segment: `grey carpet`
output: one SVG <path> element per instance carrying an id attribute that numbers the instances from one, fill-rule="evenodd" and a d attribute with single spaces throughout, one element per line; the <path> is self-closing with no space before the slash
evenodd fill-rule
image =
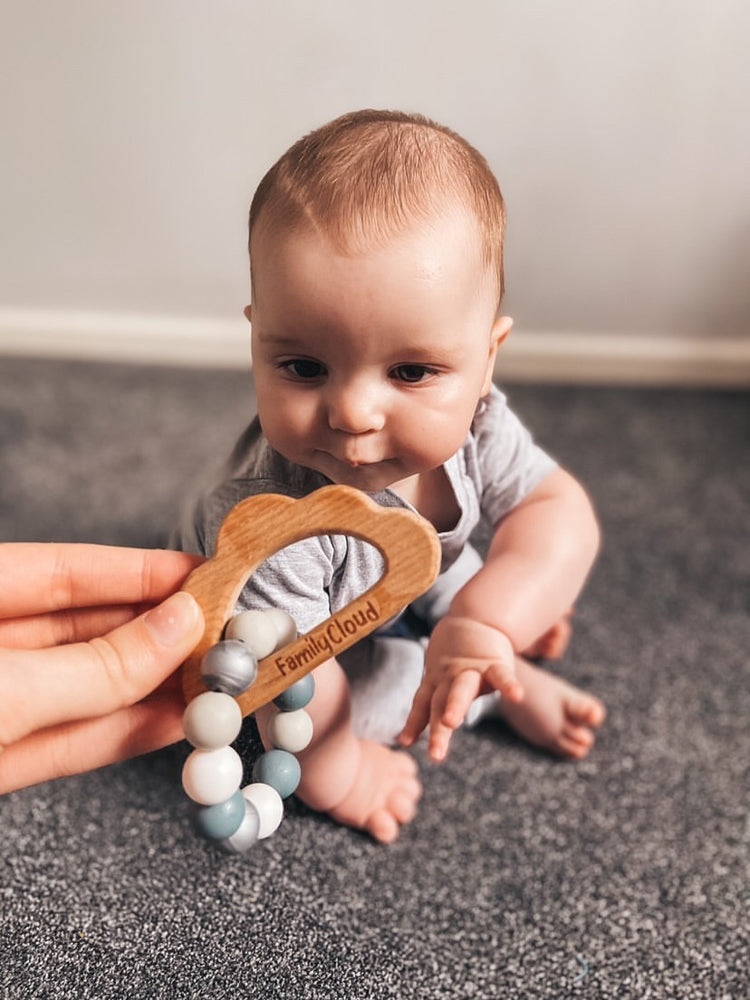
<path id="1" fill-rule="evenodd" d="M 179 781 L 184 745 L 94 773 L 28 789 L 0 799 L 2 839 L 0 994 L 6 998 L 376 998 L 558 998 L 562 997 L 741 998 L 750 992 L 748 921 L 750 702 L 748 394 L 615 389 L 510 387 L 510 398 L 541 440 L 589 485 L 605 529 L 604 551 L 577 613 L 574 641 L 561 672 L 605 698 L 610 716 L 590 759 L 578 765 L 551 760 L 495 725 L 459 735 L 446 766 L 423 765 L 425 793 L 420 813 L 395 846 L 385 848 L 292 804 L 278 833 L 241 860 L 218 855 L 190 832 Z M 163 542 L 196 478 L 211 473 L 253 405 L 245 375 L 0 359 L 0 539 L 80 540 L 153 546 Z M 243 751 L 253 753 L 251 728 L 245 726 Z"/>

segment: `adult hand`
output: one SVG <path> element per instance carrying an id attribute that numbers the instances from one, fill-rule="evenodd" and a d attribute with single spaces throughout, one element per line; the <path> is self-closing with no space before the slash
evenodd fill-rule
<path id="1" fill-rule="evenodd" d="M 461 725 L 472 702 L 480 693 L 494 689 L 514 703 L 522 700 L 523 691 L 516 677 L 514 648 L 506 635 L 497 629 L 469 618 L 449 614 L 438 622 L 430 638 L 426 653 L 424 677 L 415 695 L 411 710 L 399 739 L 400 745 L 411 746 L 430 722 L 429 752 L 434 761 L 445 760 L 453 731 Z"/>
<path id="2" fill-rule="evenodd" d="M 7 543 L 0 546 L 0 793 L 47 779 L 88 770 L 165 746 L 182 738 L 183 698 L 175 671 L 199 641 L 204 627 L 202 611 L 190 594 L 176 591 L 201 558 L 183 553 L 90 545 Z"/>

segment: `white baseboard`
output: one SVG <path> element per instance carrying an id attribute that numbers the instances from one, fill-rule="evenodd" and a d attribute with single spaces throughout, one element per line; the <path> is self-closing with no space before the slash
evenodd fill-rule
<path id="1" fill-rule="evenodd" d="M 499 352 L 496 373 L 502 381 L 740 387 L 750 387 L 750 338 L 702 338 L 600 333 L 577 334 L 564 331 L 516 330 Z M 249 327 L 241 317 L 235 320 L 109 313 L 20 309 L 0 309 L 0 357 L 9 355 L 218 368 L 250 368 Z"/>
<path id="2" fill-rule="evenodd" d="M 689 337 L 619 333 L 579 334 L 566 331 L 521 331 L 518 335 L 514 333 L 498 354 L 495 371 L 500 381 L 647 385 L 750 388 L 750 336 L 743 338 Z"/>
<path id="3" fill-rule="evenodd" d="M 214 368 L 247 368 L 250 364 L 250 327 L 241 315 L 236 320 L 79 311 L 62 311 L 0 308 L 0 354 L 26 356 Z"/>

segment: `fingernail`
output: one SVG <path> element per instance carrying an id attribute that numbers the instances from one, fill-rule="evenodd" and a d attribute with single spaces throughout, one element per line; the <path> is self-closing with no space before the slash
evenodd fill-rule
<path id="1" fill-rule="evenodd" d="M 144 618 L 144 622 L 160 644 L 169 647 L 178 645 L 193 628 L 197 621 L 199 613 L 199 606 L 193 597 L 187 592 L 179 591 L 160 605 L 147 612 Z"/>

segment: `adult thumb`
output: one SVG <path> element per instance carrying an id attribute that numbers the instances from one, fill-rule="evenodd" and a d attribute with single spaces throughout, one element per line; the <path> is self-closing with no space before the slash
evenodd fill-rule
<path id="1" fill-rule="evenodd" d="M 98 717 L 139 701 L 162 683 L 185 660 L 202 636 L 204 627 L 203 614 L 195 599 L 186 592 L 180 591 L 146 613 L 100 638 L 47 650 L 9 652 L 8 670 L 16 668 L 18 685 L 8 686 L 28 696 L 22 699 L 24 711 L 9 713 L 4 722 L 4 742 L 11 742 L 37 729 L 69 721 Z"/>
<path id="2" fill-rule="evenodd" d="M 105 669 L 99 674 L 104 688 L 101 695 L 112 699 L 111 709 L 134 703 L 148 694 L 167 678 L 188 656 L 203 634 L 204 625 L 203 614 L 196 600 L 187 592 L 179 591 L 140 617 L 114 630 L 101 639 L 93 639 L 87 644 L 94 648 Z"/>

